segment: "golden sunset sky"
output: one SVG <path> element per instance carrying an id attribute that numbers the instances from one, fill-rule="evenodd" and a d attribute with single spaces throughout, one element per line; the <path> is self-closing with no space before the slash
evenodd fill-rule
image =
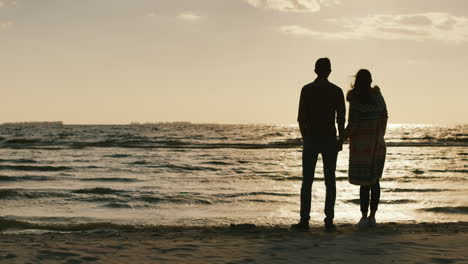
<path id="1" fill-rule="evenodd" d="M 197 0 L 0 0 L 0 85 L 1 89 L 0 122 L 35 121 L 62 121 L 66 123 L 121 124 L 133 122 L 186 121 L 194 122 L 295 124 L 300 90 L 303 85 L 314 80 L 314 63 L 318 57 L 330 57 L 332 64 L 331 81 L 347 91 L 353 75 L 361 68 L 370 69 L 375 83 L 380 86 L 387 101 L 391 123 L 424 123 L 451 124 L 468 123 L 468 0 Z"/>

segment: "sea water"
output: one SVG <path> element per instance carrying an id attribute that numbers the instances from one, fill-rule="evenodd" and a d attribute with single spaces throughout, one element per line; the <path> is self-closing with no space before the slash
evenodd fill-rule
<path id="1" fill-rule="evenodd" d="M 251 223 L 259 225 L 291 224 L 299 219 L 299 195 L 302 176 L 301 158 L 302 146 L 297 125 L 238 125 L 171 123 L 120 125 L 63 125 L 59 123 L 33 124 L 0 125 L 0 225 L 7 223 L 9 228 L 25 228 L 40 224 L 49 226 L 106 222 L 116 224 L 139 225 L 209 226 L 236 223 Z M 381 183 L 382 190 L 377 222 L 443 222 L 468 221 L 468 125 L 447 126 L 429 125 L 389 125 L 386 136 L 387 156 L 384 173 Z M 359 186 L 349 184 L 347 180 L 349 150 L 346 144 L 337 159 L 337 196 L 335 210 L 335 223 L 355 223 L 360 219 L 359 202 Z M 322 162 L 319 158 L 313 189 L 311 223 L 322 224 L 325 191 Z"/>

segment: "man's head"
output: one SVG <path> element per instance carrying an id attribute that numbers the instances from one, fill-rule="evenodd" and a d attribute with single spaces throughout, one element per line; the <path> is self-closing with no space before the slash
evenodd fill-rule
<path id="1" fill-rule="evenodd" d="M 329 59 L 325 57 L 326 58 L 320 58 L 316 61 L 315 66 L 315 72 L 319 78 L 328 78 L 328 77 L 331 72 L 331 63 Z"/>

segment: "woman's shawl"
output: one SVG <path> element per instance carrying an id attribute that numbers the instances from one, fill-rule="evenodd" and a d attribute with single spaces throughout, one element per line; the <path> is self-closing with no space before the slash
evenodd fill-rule
<path id="1" fill-rule="evenodd" d="M 366 104 L 359 103 L 358 101 L 351 98 L 350 102 L 349 117 L 349 122 L 346 130 L 349 136 L 349 146 L 350 150 L 349 163 L 349 182 L 353 184 L 360 185 L 370 186 L 376 183 L 382 176 L 385 161 L 386 151 L 386 146 L 384 138 L 387 122 L 387 110 L 385 101 L 378 87 L 372 89 L 371 98 L 371 102 Z"/>

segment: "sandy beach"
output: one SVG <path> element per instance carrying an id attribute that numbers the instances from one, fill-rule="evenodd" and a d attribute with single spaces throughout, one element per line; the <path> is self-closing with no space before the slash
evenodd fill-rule
<path id="1" fill-rule="evenodd" d="M 468 222 L 457 223 L 435 223 L 403 224 L 389 223 L 381 224 L 375 229 L 359 231 L 352 225 L 339 225 L 335 232 L 325 232 L 321 226 L 313 226 L 308 232 L 292 231 L 285 226 L 271 227 L 261 227 L 247 224 L 222 227 L 145 227 L 138 230 L 107 230 L 65 233 L 21 234 L 4 233 L 0 235 L 0 263 L 157 263 L 372 263 L 468 263 L 467 243 L 468 239 Z"/>

